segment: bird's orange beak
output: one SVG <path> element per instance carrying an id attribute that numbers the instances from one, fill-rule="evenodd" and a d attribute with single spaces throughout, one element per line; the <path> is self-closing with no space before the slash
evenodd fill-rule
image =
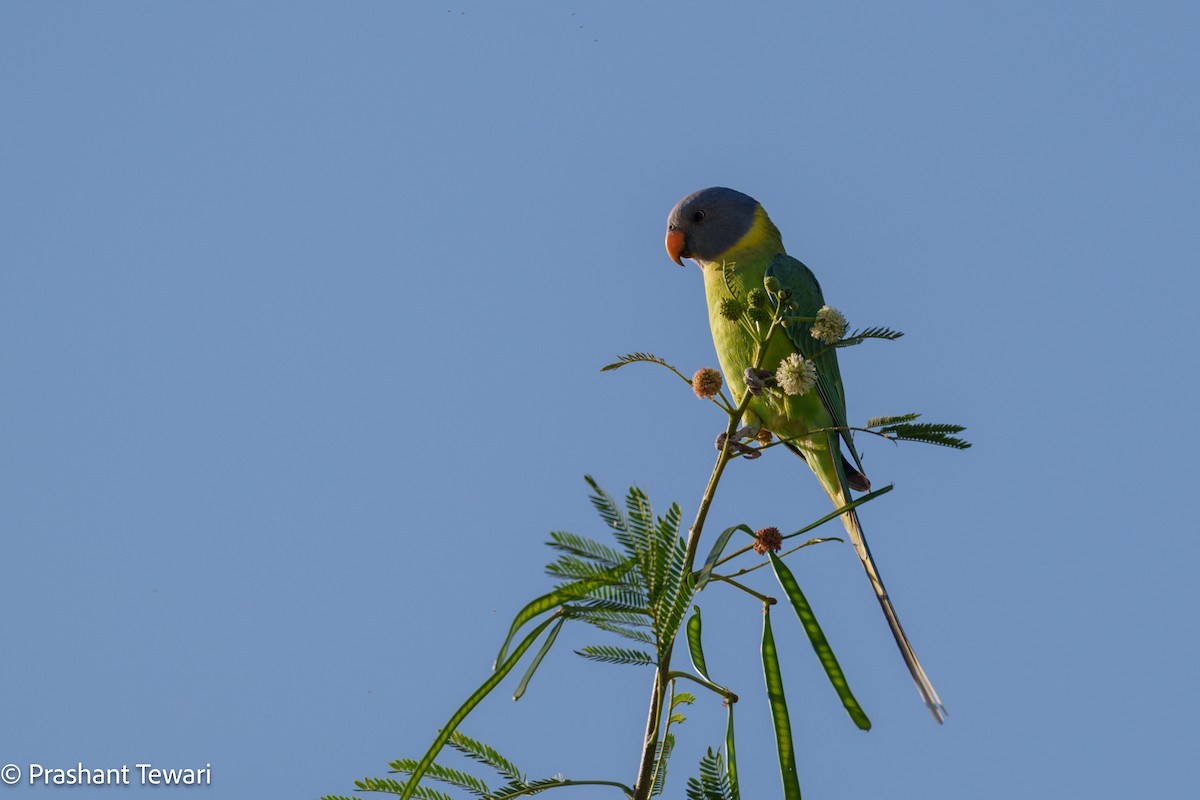
<path id="1" fill-rule="evenodd" d="M 684 266 L 681 254 L 684 252 L 686 242 L 684 233 L 679 230 L 669 230 L 666 236 L 665 244 L 667 252 L 671 259 L 681 266 Z"/>

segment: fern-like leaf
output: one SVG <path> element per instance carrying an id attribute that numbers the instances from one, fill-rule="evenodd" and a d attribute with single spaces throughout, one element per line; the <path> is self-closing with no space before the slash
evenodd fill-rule
<path id="1" fill-rule="evenodd" d="M 636 577 L 629 577 L 635 566 L 630 560 L 606 571 L 601 571 L 593 575 L 567 581 L 556 586 L 553 593 L 560 603 L 570 601 L 593 599 L 618 599 L 622 602 L 630 602 L 636 604 L 642 601 Z"/>
<path id="2" fill-rule="evenodd" d="M 604 663 L 645 666 L 652 666 L 656 664 L 655 657 L 647 652 L 630 648 L 625 648 L 608 645 L 597 645 L 584 647 L 574 652 L 583 657 Z"/>
<path id="3" fill-rule="evenodd" d="M 612 567 L 626 559 L 615 549 L 592 539 L 567 532 L 551 532 L 551 542 L 546 543 L 551 547 L 586 560 L 594 561 Z"/>
<path id="4" fill-rule="evenodd" d="M 679 370 L 661 358 L 652 354 L 643 352 L 636 352 L 618 356 L 618 360 L 602 367 L 599 371 L 612 371 L 632 363 L 651 363 L 659 365 L 667 369 L 686 382 L 690 384 L 690 380 L 683 375 Z"/>
<path id="5" fill-rule="evenodd" d="M 593 493 L 589 499 L 601 518 L 611 529 L 612 534 L 627 552 L 633 550 L 633 543 L 629 535 L 627 523 L 622 509 L 610 495 L 598 485 L 591 476 L 585 475 L 585 479 Z"/>
<path id="6" fill-rule="evenodd" d="M 511 781 L 524 782 L 526 777 L 512 762 L 502 756 L 493 748 L 456 730 L 447 744 L 468 757 L 490 767 L 503 777 Z"/>
<path id="7" fill-rule="evenodd" d="M 600 584 L 589 587 L 587 591 L 574 599 L 584 600 L 596 608 L 629 613 L 647 612 L 646 599 L 643 593 L 636 588 L 624 585 L 610 585 Z"/>
<path id="8" fill-rule="evenodd" d="M 408 785 L 389 778 L 366 778 L 360 781 L 355 781 L 355 785 L 359 790 L 373 792 L 391 794 L 401 796 Z M 432 788 L 418 785 L 414 790 L 411 796 L 423 800 L 455 800 L 452 796 Z"/>
<path id="9" fill-rule="evenodd" d="M 575 617 L 589 623 L 595 620 L 611 624 L 620 624 L 627 627 L 647 629 L 652 625 L 648 613 L 644 611 L 632 612 L 624 610 L 615 610 L 599 605 L 586 604 L 573 607 Z"/>
<path id="10" fill-rule="evenodd" d="M 654 645 L 656 640 L 653 635 L 646 630 L 629 627 L 620 623 L 611 622 L 601 618 L 590 619 L 585 616 L 582 620 L 597 628 L 640 643 Z"/>
<path id="11" fill-rule="evenodd" d="M 880 432 L 889 438 L 900 440 L 921 442 L 949 447 L 955 449 L 967 449 L 972 446 L 969 442 L 961 438 L 951 435 L 965 430 L 965 426 L 940 423 L 901 423 L 880 427 Z"/>
<path id="12" fill-rule="evenodd" d="M 612 575 L 615 566 L 604 563 L 585 560 L 574 555 L 562 555 L 558 560 L 547 565 L 545 569 L 547 574 L 554 577 L 576 580 L 594 578 L 599 576 Z"/>
<path id="13" fill-rule="evenodd" d="M 837 348 L 852 346 L 860 344 L 867 339 L 881 339 L 893 341 L 902 337 L 904 333 L 882 326 L 876 326 L 853 331 L 831 346 Z"/>
<path id="14" fill-rule="evenodd" d="M 687 800 L 732 800 L 733 796 L 729 783 L 728 774 L 719 751 L 715 754 L 710 748 L 700 762 L 698 778 L 689 778 L 686 791 Z"/>
<path id="15" fill-rule="evenodd" d="M 650 599 L 652 605 L 666 599 L 669 593 L 673 593 L 681 583 L 683 562 L 686 556 L 686 543 L 679 537 L 679 528 L 681 520 L 681 512 L 677 504 L 672 504 L 666 515 L 658 519 L 654 532 L 653 549 L 653 576 L 647 576 L 650 586 Z"/>
<path id="16" fill-rule="evenodd" d="M 626 498 L 626 519 L 631 542 L 629 546 L 631 553 L 637 560 L 641 571 L 642 581 L 648 594 L 650 605 L 654 604 L 659 588 L 656 578 L 657 568 L 656 564 L 657 550 L 654 546 L 655 519 L 649 500 L 644 493 L 636 487 L 631 487 Z"/>
<path id="17" fill-rule="evenodd" d="M 674 734 L 668 732 L 662 741 L 657 744 L 651 792 L 651 796 L 657 796 L 662 794 L 665 784 L 668 763 L 673 751 L 675 740 Z"/>
<path id="18" fill-rule="evenodd" d="M 490 793 L 488 786 L 481 780 L 470 774 L 442 765 L 435 761 L 429 764 L 424 773 L 425 777 L 443 782 L 465 790 L 479 797 L 483 797 Z M 419 763 L 416 759 L 400 759 L 390 763 L 389 767 L 396 772 L 411 774 L 418 769 Z"/>
<path id="19" fill-rule="evenodd" d="M 685 576 L 671 600 L 670 605 L 656 617 L 656 632 L 663 656 L 673 645 L 677 633 L 683 622 L 684 617 L 695 593 L 695 578 L 690 572 Z"/>
<path id="20" fill-rule="evenodd" d="M 909 413 L 909 414 L 874 417 L 868 420 L 864 427 L 871 429 L 893 424 L 910 422 L 920 417 L 921 413 Z"/>

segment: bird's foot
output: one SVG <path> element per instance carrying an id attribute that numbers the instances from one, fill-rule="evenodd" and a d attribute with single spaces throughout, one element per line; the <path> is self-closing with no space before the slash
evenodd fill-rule
<path id="1" fill-rule="evenodd" d="M 768 386 L 768 382 L 773 380 L 774 374 L 766 370 L 758 370 L 751 368 L 747 368 L 744 373 L 744 382 L 751 395 L 756 397 L 762 395 Z"/>
<path id="2" fill-rule="evenodd" d="M 736 430 L 731 440 L 724 431 L 717 438 L 715 444 L 717 451 L 724 452 L 728 449 L 729 454 L 739 455 L 747 459 L 756 459 L 762 454 L 758 449 L 741 443 L 743 439 L 754 439 L 758 433 L 757 429 L 748 426 L 744 426 Z"/>

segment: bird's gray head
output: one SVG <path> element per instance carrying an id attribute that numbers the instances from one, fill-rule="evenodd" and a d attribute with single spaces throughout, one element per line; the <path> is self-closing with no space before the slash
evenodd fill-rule
<path id="1" fill-rule="evenodd" d="M 712 261 L 731 247 L 751 229 L 759 203 L 747 195 L 732 189 L 721 187 L 711 187 L 693 193 L 683 198 L 672 210 L 668 218 L 666 245 L 668 253 L 674 261 L 682 266 L 684 257 Z"/>

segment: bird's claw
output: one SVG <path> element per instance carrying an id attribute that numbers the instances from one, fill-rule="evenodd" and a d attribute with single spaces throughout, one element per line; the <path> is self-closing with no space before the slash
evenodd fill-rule
<path id="1" fill-rule="evenodd" d="M 740 439 L 749 436 L 749 428 L 740 428 L 731 440 L 726 433 L 719 434 L 715 443 L 716 449 L 720 452 L 727 451 L 734 455 L 739 455 L 747 459 L 755 459 L 761 456 L 760 450 L 741 443 Z"/>
<path id="2" fill-rule="evenodd" d="M 768 382 L 773 377 L 773 373 L 765 370 L 757 370 L 753 368 L 747 368 L 744 373 L 743 379 L 746 386 L 751 395 L 756 397 L 762 395 L 767 388 Z"/>

